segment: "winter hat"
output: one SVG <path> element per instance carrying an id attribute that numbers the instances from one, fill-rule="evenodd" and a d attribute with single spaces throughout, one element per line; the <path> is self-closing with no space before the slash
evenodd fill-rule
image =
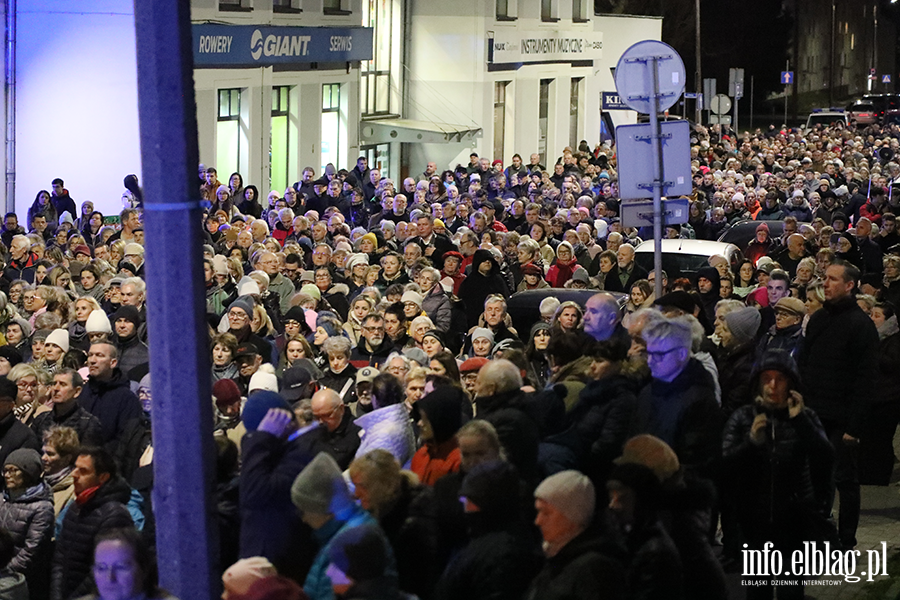
<path id="1" fill-rule="evenodd" d="M 440 284 L 445 293 L 450 294 L 452 293 L 455 286 L 455 282 L 451 277 L 447 276 L 440 280 Z"/>
<path id="2" fill-rule="evenodd" d="M 539 267 L 533 263 L 529 263 L 522 267 L 521 271 L 523 275 L 533 275 L 541 277 L 543 276 L 543 270 Z"/>
<path id="3" fill-rule="evenodd" d="M 303 600 L 307 598 L 301 586 L 293 580 L 280 575 L 275 575 L 256 580 L 251 586 L 247 593 L 241 596 L 241 600 Z"/>
<path id="4" fill-rule="evenodd" d="M 758 309 L 751 307 L 745 307 L 727 314 L 724 318 L 724 320 L 732 334 L 738 344 L 743 344 L 749 342 L 755 338 L 761 322 L 761 315 Z"/>
<path id="5" fill-rule="evenodd" d="M 76 245 L 73 250 L 73 254 L 77 257 L 80 253 L 81 254 L 85 255 L 90 258 L 91 254 L 90 248 L 88 246 L 81 244 L 83 245 Z"/>
<path id="6" fill-rule="evenodd" d="M 35 332 L 32 337 L 32 341 L 46 341 L 47 338 L 52 331 L 53 330 L 47 329 L 40 329 Z"/>
<path id="7" fill-rule="evenodd" d="M 654 301 L 654 305 L 661 307 L 674 307 L 679 309 L 688 314 L 692 314 L 697 305 L 693 298 L 689 293 L 682 290 L 677 290 L 664 295 Z"/>
<path id="8" fill-rule="evenodd" d="M 480 371 L 483 366 L 489 362 L 485 357 L 474 357 L 466 360 L 460 365 L 460 373 L 463 374 Z"/>
<path id="9" fill-rule="evenodd" d="M 328 555 L 331 564 L 356 583 L 372 580 L 383 576 L 388 565 L 387 540 L 379 527 L 372 525 L 363 525 L 347 529 L 336 536 L 329 544 Z"/>
<path id="10" fill-rule="evenodd" d="M 849 194 L 848 186 L 844 185 L 840 185 L 842 186 L 839 186 L 833 190 L 836 196 L 841 198 Z"/>
<path id="11" fill-rule="evenodd" d="M 767 224 L 768 223 L 762 222 L 756 227 L 755 232 L 758 233 L 761 231 L 765 231 L 768 235 L 769 231 L 769 228 Z"/>
<path id="12" fill-rule="evenodd" d="M 300 511 L 324 515 L 329 514 L 338 515 L 354 505 L 340 468 L 333 457 L 325 452 L 321 452 L 298 474 L 291 487 L 291 500 Z"/>
<path id="13" fill-rule="evenodd" d="M 611 482 L 617 481 L 635 491 L 638 510 L 642 507 L 652 506 L 660 499 L 661 485 L 657 475 L 651 468 L 643 464 L 633 463 L 618 464 L 607 479 Z"/>
<path id="14" fill-rule="evenodd" d="M 36 450 L 29 448 L 20 448 L 11 452 L 6 459 L 3 466 L 10 465 L 17 467 L 24 473 L 31 482 L 39 482 L 43 469 L 40 455 Z"/>
<path id="15" fill-rule="evenodd" d="M 242 295 L 229 305 L 229 310 L 234 309 L 238 309 L 245 313 L 248 319 L 252 319 L 255 302 L 251 297 Z"/>
<path id="16" fill-rule="evenodd" d="M 403 355 L 415 362 L 421 366 L 426 366 L 429 364 L 429 360 L 427 356 L 424 351 L 416 347 L 406 348 L 408 349 L 403 350 Z"/>
<path id="17" fill-rule="evenodd" d="M 744 196 L 741 192 L 737 192 L 732 195 L 731 200 L 735 203 L 743 203 L 744 201 Z"/>
<path id="18" fill-rule="evenodd" d="M 144 256 L 144 247 L 137 243 L 128 243 L 125 247 L 123 256 L 135 255 Z"/>
<path id="19" fill-rule="evenodd" d="M 5 346 L 0 346 L 0 356 L 8 361 L 12 367 L 23 362 L 21 354 L 12 346 L 7 345 Z"/>
<path id="20" fill-rule="evenodd" d="M 622 455 L 613 462 L 617 464 L 641 464 L 651 469 L 662 484 L 669 479 L 680 469 L 678 457 L 669 445 L 657 437 L 647 434 L 642 434 L 631 438 L 624 445 Z"/>
<path id="21" fill-rule="evenodd" d="M 55 329 L 50 334 L 45 341 L 45 344 L 52 344 L 57 346 L 62 349 L 64 353 L 69 351 L 69 335 L 67 330 L 63 329 Z"/>
<path id="22" fill-rule="evenodd" d="M 367 255 L 363 253 L 356 253 L 348 256 L 345 262 L 345 271 L 352 272 L 353 268 L 358 265 L 362 264 L 367 265 L 369 264 L 369 260 Z"/>
<path id="23" fill-rule="evenodd" d="M 555 474 L 543 480 L 534 493 L 534 497 L 552 505 L 570 521 L 579 526 L 586 527 L 593 519 L 595 507 L 595 489 L 590 480 L 580 472 L 573 470 L 566 470 Z"/>
<path id="24" fill-rule="evenodd" d="M 577 267 L 573 273 L 572 280 L 587 284 L 589 283 L 589 275 L 586 269 L 582 267 Z"/>
<path id="25" fill-rule="evenodd" d="M 360 241 L 364 240 L 368 240 L 372 243 L 374 248 L 377 249 L 378 247 L 378 241 L 377 237 L 374 232 L 370 232 L 360 237 Z"/>
<path id="26" fill-rule="evenodd" d="M 418 416 L 424 413 L 428 419 L 435 437 L 435 443 L 440 444 L 451 439 L 458 431 L 462 425 L 462 413 L 464 402 L 469 402 L 464 391 L 458 386 L 445 385 L 439 386 L 419 400 L 413 407 L 414 417 L 418 421 Z"/>
<path id="27" fill-rule="evenodd" d="M 59 225 L 62 225 L 63 223 L 67 223 L 71 225 L 74 225 L 74 221 L 70 213 L 66 212 L 63 212 L 59 219 Z"/>
<path id="28" fill-rule="evenodd" d="M 229 275 L 227 260 L 225 256 L 221 255 L 215 255 L 212 260 L 213 266 L 213 270 L 215 275 Z"/>
<path id="29" fill-rule="evenodd" d="M 124 319 L 133 323 L 136 327 L 140 326 L 141 322 L 139 311 L 136 307 L 128 305 L 122 305 L 113 315 L 113 323 L 120 319 Z"/>
<path id="30" fill-rule="evenodd" d="M 436 339 L 443 347 L 444 343 L 441 332 L 435 329 L 426 331 L 423 337 L 423 342 L 426 337 L 432 337 Z"/>
<path id="31" fill-rule="evenodd" d="M 255 295 L 259 295 L 261 292 L 259 285 L 256 281 L 248 277 L 244 277 L 239 283 L 238 288 L 238 292 L 239 296 Z"/>
<path id="32" fill-rule="evenodd" d="M 212 394 L 215 399 L 216 406 L 220 409 L 240 403 L 241 399 L 240 391 L 235 381 L 231 379 L 221 379 L 215 382 L 212 387 Z"/>
<path id="33" fill-rule="evenodd" d="M 529 340 L 533 339 L 538 332 L 543 330 L 546 331 L 550 329 L 550 324 L 545 322 L 541 321 L 536 323 L 532 327 L 530 331 Z"/>
<path id="34" fill-rule="evenodd" d="M 467 473 L 462 483 L 460 494 L 477 506 L 482 514 L 489 514 L 496 516 L 517 513 L 519 502 L 520 479 L 514 466 L 505 461 L 496 460 L 480 464 Z"/>
<path id="35" fill-rule="evenodd" d="M 270 408 L 277 408 L 291 411 L 290 405 L 276 392 L 265 390 L 260 390 L 250 395 L 247 400 L 241 415 L 242 421 L 247 431 L 255 431 Z"/>
<path id="36" fill-rule="evenodd" d="M 423 300 L 423 296 L 419 293 L 411 290 L 403 293 L 401 297 L 401 303 L 406 304 L 407 302 L 411 302 L 415 304 L 420 308 L 422 308 Z"/>
<path id="37" fill-rule="evenodd" d="M 251 394 L 256 391 L 261 391 L 263 390 L 278 393 L 278 378 L 272 373 L 270 373 L 259 370 L 251 376 L 248 386 L 248 393 Z"/>
<path id="38" fill-rule="evenodd" d="M 805 316 L 807 311 L 806 306 L 801 300 L 791 297 L 783 297 L 775 304 L 774 309 L 776 312 L 780 310 L 791 313 L 798 316 Z"/>
<path id="39" fill-rule="evenodd" d="M 556 253 L 557 257 L 559 257 L 559 253 L 561 249 L 566 248 L 568 249 L 573 261 L 574 259 L 574 251 L 572 246 L 569 242 L 563 241 L 557 246 Z"/>
<path id="40" fill-rule="evenodd" d="M 310 270 L 303 270 L 300 275 L 299 279 L 301 283 L 314 283 L 315 279 L 314 271 Z"/>
<path id="41" fill-rule="evenodd" d="M 104 311 L 98 309 L 91 312 L 85 324 L 85 329 L 88 334 L 93 333 L 104 333 L 108 334 L 112 332 L 112 330 L 109 319 Z"/>
<path id="42" fill-rule="evenodd" d="M 317 301 L 321 301 L 321 292 L 316 285 L 312 284 L 306 284 L 301 287 L 300 292 L 309 296 L 313 298 Z"/>
<path id="43" fill-rule="evenodd" d="M 306 319 L 305 312 L 303 308 L 298 306 L 293 306 L 285 313 L 282 322 L 293 320 L 299 323 L 305 323 Z"/>
<path id="44" fill-rule="evenodd" d="M 252 584 L 259 580 L 269 577 L 277 575 L 277 571 L 267 558 L 259 556 L 239 560 L 225 571 L 222 577 L 223 584 L 225 588 L 234 594 L 242 596 L 249 590 Z"/>
<path id="45" fill-rule="evenodd" d="M 471 339 L 473 342 L 477 339 L 482 338 L 487 338 L 492 345 L 494 342 L 494 334 L 490 329 L 478 327 L 472 332 Z"/>

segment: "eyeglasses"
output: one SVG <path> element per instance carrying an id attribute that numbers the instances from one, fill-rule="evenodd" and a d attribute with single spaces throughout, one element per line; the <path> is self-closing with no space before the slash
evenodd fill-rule
<path id="1" fill-rule="evenodd" d="M 37 382 L 32 382 L 20 381 L 16 383 L 17 387 L 21 389 L 31 388 L 35 388 L 39 385 L 38 384 Z"/>
<path id="2" fill-rule="evenodd" d="M 316 415 L 314 412 L 313 417 L 317 422 L 324 422 L 329 420 L 334 417 L 335 413 L 340 409 L 341 409 L 343 405 L 338 405 L 326 414 L 324 415 Z"/>
<path id="3" fill-rule="evenodd" d="M 676 346 L 665 350 L 650 351 L 649 348 L 646 352 L 648 358 L 661 359 L 672 352 L 682 348 Z"/>
<path id="4" fill-rule="evenodd" d="M 229 311 L 228 313 L 229 319 L 233 320 L 236 319 L 244 319 L 248 318 L 246 314 L 242 311 Z"/>
<path id="5" fill-rule="evenodd" d="M 371 327 L 367 326 L 362 328 L 367 332 L 371 333 L 384 332 L 385 330 L 384 326 L 378 327 Z"/>

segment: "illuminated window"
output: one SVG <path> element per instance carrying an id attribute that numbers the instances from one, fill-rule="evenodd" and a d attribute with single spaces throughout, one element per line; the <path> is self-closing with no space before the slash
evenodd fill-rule
<path id="1" fill-rule="evenodd" d="M 340 112 L 340 84 L 325 84 L 322 88 L 321 142 L 321 165 L 323 172 L 327 163 L 332 163 L 336 168 L 340 168 L 340 127 L 341 123 Z"/>
<path id="2" fill-rule="evenodd" d="M 240 171 L 241 149 L 242 134 L 241 129 L 241 89 L 220 89 L 218 95 L 217 132 L 217 170 L 224 173 Z"/>
<path id="3" fill-rule="evenodd" d="M 272 89 L 272 105 L 270 121 L 271 128 L 269 158 L 270 162 L 270 189 L 283 190 L 288 186 L 288 168 L 290 156 L 289 130 L 290 126 L 290 118 L 289 108 L 290 86 L 279 86 Z"/>
<path id="4" fill-rule="evenodd" d="M 539 129 L 538 152 L 541 164 L 546 164 L 549 111 L 549 104 L 550 88 L 553 80 L 549 79 L 541 79 L 539 87 Z"/>
<path id="5" fill-rule="evenodd" d="M 505 155 L 504 150 L 505 125 L 506 115 L 506 97 L 508 82 L 495 82 L 494 102 L 493 141 L 493 159 L 504 160 Z"/>

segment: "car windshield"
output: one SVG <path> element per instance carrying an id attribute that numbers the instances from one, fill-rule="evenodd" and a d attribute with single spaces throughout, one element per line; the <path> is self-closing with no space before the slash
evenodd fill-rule
<path id="1" fill-rule="evenodd" d="M 809 116 L 807 124 L 808 129 L 818 125 L 824 125 L 829 126 L 838 123 L 845 124 L 845 118 L 843 115 L 825 114 L 815 114 Z"/>

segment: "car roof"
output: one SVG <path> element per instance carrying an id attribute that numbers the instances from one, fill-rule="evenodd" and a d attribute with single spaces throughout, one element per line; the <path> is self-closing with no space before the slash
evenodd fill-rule
<path id="1" fill-rule="evenodd" d="M 769 229 L 770 238 L 776 238 L 782 235 L 784 227 L 784 222 L 780 220 L 767 220 L 763 221 L 749 220 L 741 220 L 728 225 L 721 233 L 718 239 L 721 242 L 728 242 L 736 245 L 740 248 L 745 248 L 756 237 L 756 228 L 762 223 L 766 223 Z"/>
<path id="2" fill-rule="evenodd" d="M 677 238 L 675 239 L 665 239 L 661 240 L 661 248 L 664 253 L 673 253 L 678 252 L 690 254 L 710 256 L 718 254 L 725 255 L 733 244 L 725 242 L 691 239 L 685 239 Z M 652 253 L 654 249 L 654 244 L 653 240 L 647 240 L 638 245 L 635 249 L 635 253 Z"/>
<path id="3" fill-rule="evenodd" d="M 520 338 L 527 343 L 531 327 L 541 320 L 540 313 L 540 304 L 546 297 L 555 297 L 561 302 L 574 301 L 583 309 L 590 298 L 602 290 L 585 289 L 547 288 L 542 289 L 521 291 L 514 294 L 507 300 L 507 311 Z M 614 296 L 623 307 L 628 295 L 618 292 L 605 292 Z"/>

